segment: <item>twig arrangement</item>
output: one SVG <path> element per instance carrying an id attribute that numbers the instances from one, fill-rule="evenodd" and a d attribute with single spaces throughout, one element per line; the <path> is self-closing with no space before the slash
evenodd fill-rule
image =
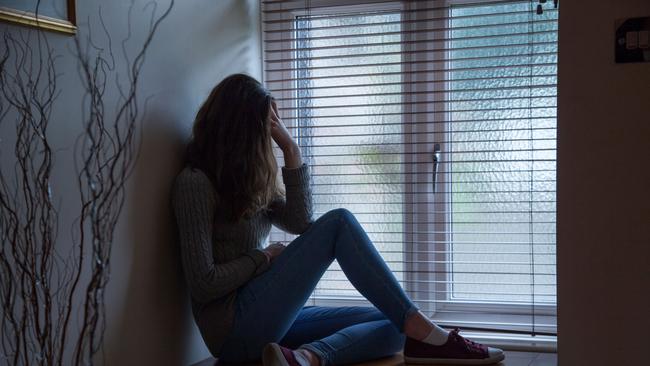
<path id="1" fill-rule="evenodd" d="M 102 29 L 108 40 L 108 48 L 100 48 L 95 45 L 89 31 L 85 38 L 78 34 L 74 41 L 74 50 L 85 95 L 81 102 L 83 131 L 75 142 L 74 156 L 76 183 L 81 204 L 78 216 L 72 228 L 72 243 L 63 243 L 58 238 L 58 213 L 52 191 L 53 149 L 48 138 L 48 129 L 59 92 L 57 85 L 56 56 L 43 31 L 5 32 L 0 57 L 0 128 L 7 123 L 15 123 L 15 143 L 13 147 L 13 170 L 3 166 L 0 172 L 0 299 L 2 305 L 0 316 L 0 365 L 92 365 L 96 354 L 101 350 L 105 328 L 104 292 L 110 276 L 110 260 L 114 232 L 125 201 L 125 184 L 135 165 L 140 144 L 138 129 L 142 116 L 138 94 L 138 83 L 147 50 L 160 24 L 169 14 L 174 4 L 173 0 L 161 15 L 156 15 L 156 3 L 148 3 L 144 10 L 151 8 L 151 18 L 144 41 L 134 58 L 130 59 L 125 47 L 131 36 L 130 9 L 128 34 L 122 43 L 122 56 L 127 65 L 127 81 L 121 84 L 117 72 L 111 37 L 99 13 Z M 108 113 L 106 93 L 112 87 L 117 88 L 119 96 L 114 112 Z M 5 140 L 0 138 L 0 154 L 4 154 Z"/>

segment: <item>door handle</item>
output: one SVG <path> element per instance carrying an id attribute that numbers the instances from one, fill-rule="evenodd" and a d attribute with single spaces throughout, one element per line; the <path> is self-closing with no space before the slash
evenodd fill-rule
<path id="1" fill-rule="evenodd" d="M 439 142 L 434 144 L 433 158 L 433 162 L 432 183 L 432 189 L 433 193 L 436 193 L 436 185 L 438 166 L 441 159 L 441 153 L 440 146 Z"/>

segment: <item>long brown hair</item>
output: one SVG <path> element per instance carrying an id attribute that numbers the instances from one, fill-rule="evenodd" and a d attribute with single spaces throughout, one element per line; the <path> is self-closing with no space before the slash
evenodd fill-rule
<path id="1" fill-rule="evenodd" d="M 200 169 L 210 178 L 216 191 L 218 203 L 217 214 L 231 221 L 236 221 L 245 217 L 249 217 L 261 209 L 265 209 L 274 198 L 282 193 L 277 182 L 278 165 L 273 153 L 271 131 L 267 118 L 272 98 L 269 92 L 256 79 L 244 74 L 233 74 L 222 81 L 214 88 L 198 112 L 194 123 L 191 140 L 187 148 L 186 161 L 191 167 Z"/>

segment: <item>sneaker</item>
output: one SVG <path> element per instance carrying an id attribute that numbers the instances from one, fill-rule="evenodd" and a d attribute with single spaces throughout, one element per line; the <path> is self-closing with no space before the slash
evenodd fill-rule
<path id="1" fill-rule="evenodd" d="M 302 357 L 296 355 L 293 350 L 286 348 L 281 346 L 276 343 L 268 343 L 264 348 L 262 358 L 262 364 L 265 366 L 304 366 L 306 360 L 302 361 L 302 362 L 297 359 Z"/>
<path id="2" fill-rule="evenodd" d="M 404 359 L 406 363 L 425 364 L 471 365 L 478 365 L 493 364 L 503 360 L 505 356 L 502 350 L 485 346 L 467 339 L 461 336 L 458 329 L 455 329 L 450 332 L 446 343 L 438 346 L 418 341 L 407 337 L 404 349 Z"/>

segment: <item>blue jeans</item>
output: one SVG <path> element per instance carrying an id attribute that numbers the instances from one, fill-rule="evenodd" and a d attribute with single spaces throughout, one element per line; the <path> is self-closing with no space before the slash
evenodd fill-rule
<path id="1" fill-rule="evenodd" d="M 235 305 L 236 313 L 231 333 L 224 343 L 219 358 L 225 362 L 239 363 L 259 361 L 264 345 L 273 341 L 292 348 L 303 347 L 319 356 L 323 365 L 334 365 L 358 362 L 391 355 L 402 349 L 404 342 L 403 330 L 405 319 L 418 309 L 404 292 L 391 272 L 354 216 L 346 209 L 335 209 L 323 215 L 304 233 L 291 242 L 273 262 L 269 270 L 250 281 L 239 289 Z M 304 306 L 319 280 L 335 258 L 349 280 L 375 307 L 349 307 L 333 308 Z"/>

